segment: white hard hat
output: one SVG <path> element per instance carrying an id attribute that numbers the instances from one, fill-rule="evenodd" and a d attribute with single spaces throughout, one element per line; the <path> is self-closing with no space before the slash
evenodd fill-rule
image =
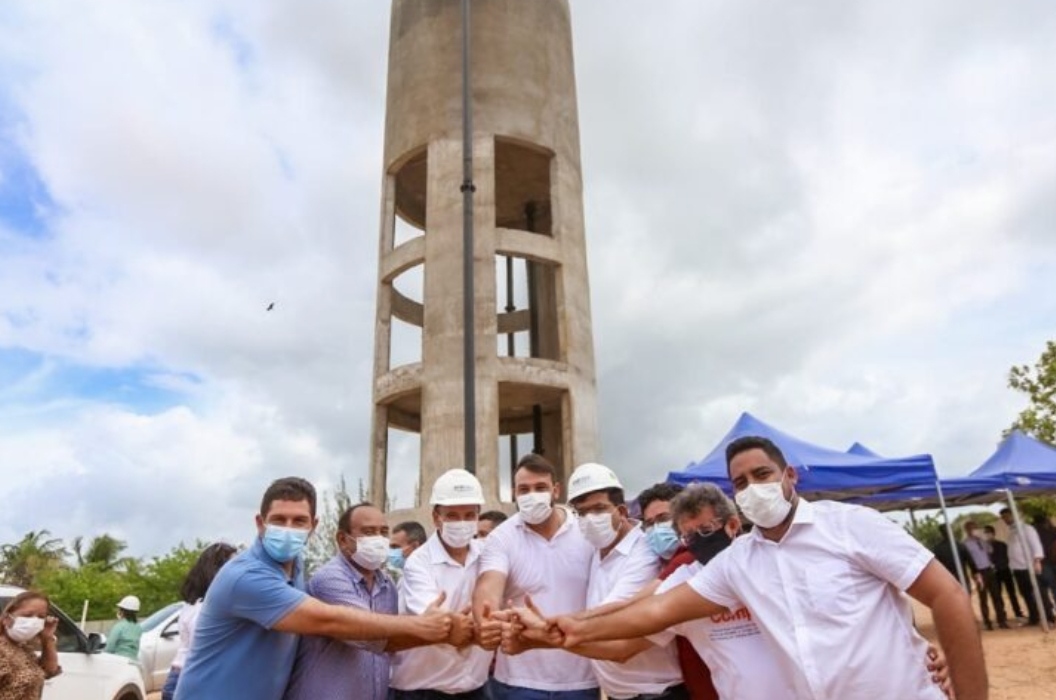
<path id="1" fill-rule="evenodd" d="M 485 502 L 481 485 L 478 479 L 466 469 L 451 469 L 440 476 L 433 485 L 430 505 L 437 506 L 476 505 L 483 506 Z"/>
<path id="2" fill-rule="evenodd" d="M 585 463 L 576 468 L 569 479 L 567 497 L 570 502 L 583 495 L 597 491 L 615 488 L 622 490 L 623 488 L 615 473 L 609 468 L 597 463 Z"/>
<path id="3" fill-rule="evenodd" d="M 138 612 L 140 609 L 140 602 L 139 598 L 133 595 L 129 595 L 124 597 L 118 604 L 117 607 L 121 609 L 133 612 Z"/>

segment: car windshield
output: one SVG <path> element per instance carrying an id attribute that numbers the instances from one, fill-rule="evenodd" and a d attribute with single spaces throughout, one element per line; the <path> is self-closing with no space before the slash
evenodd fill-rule
<path id="1" fill-rule="evenodd" d="M 163 622 L 173 613 L 180 609 L 184 603 L 178 602 L 166 606 L 152 614 L 141 622 L 140 626 L 143 632 L 152 630 Z"/>

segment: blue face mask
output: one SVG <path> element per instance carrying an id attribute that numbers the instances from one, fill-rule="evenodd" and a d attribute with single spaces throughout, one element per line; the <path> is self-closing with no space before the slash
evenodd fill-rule
<path id="1" fill-rule="evenodd" d="M 296 528 L 289 528 L 273 525 L 266 525 L 264 534 L 262 538 L 262 544 L 267 554 L 273 559 L 281 563 L 286 563 L 295 559 L 301 554 L 307 542 L 310 531 Z"/>
<path id="2" fill-rule="evenodd" d="M 654 553 L 660 558 L 667 559 L 671 557 L 678 548 L 679 544 L 679 538 L 670 523 L 658 523 L 649 530 L 646 534 L 646 539 L 648 544 Z"/>
<path id="3" fill-rule="evenodd" d="M 405 562 L 405 557 L 401 548 L 390 548 L 388 556 L 388 562 L 390 567 L 394 569 L 401 570 L 403 569 Z"/>

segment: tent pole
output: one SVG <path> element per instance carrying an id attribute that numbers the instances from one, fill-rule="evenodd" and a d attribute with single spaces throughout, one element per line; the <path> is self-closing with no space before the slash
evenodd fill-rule
<path id="1" fill-rule="evenodd" d="M 962 586 L 967 591 L 969 590 L 962 562 L 960 557 L 956 540 L 951 526 L 944 496 L 940 482 L 936 480 L 935 484 L 940 505 L 944 520 L 945 526 L 953 557 L 958 578 Z"/>
<path id="2" fill-rule="evenodd" d="M 1024 553 L 1028 560 L 1027 569 L 1033 590 L 1033 596 L 1036 604 L 1041 626 L 1047 634 L 1050 630 L 1039 585 L 1034 570 L 1034 559 L 1029 548 L 1022 521 L 1016 504 L 1010 489 L 1006 489 L 1006 495 L 1016 525 L 1017 535 Z"/>
<path id="3" fill-rule="evenodd" d="M 915 530 L 918 526 L 918 524 L 915 515 L 915 511 L 912 507 L 908 511 L 912 526 Z"/>

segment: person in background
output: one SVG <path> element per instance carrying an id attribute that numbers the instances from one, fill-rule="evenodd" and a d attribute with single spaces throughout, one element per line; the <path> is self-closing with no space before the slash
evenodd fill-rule
<path id="1" fill-rule="evenodd" d="M 965 546 L 958 542 L 951 543 L 949 532 L 945 526 L 940 526 L 940 541 L 931 551 L 935 558 L 954 578 L 958 578 L 957 562 L 954 556 L 954 547 L 956 547 L 956 555 L 960 560 L 965 577 L 963 584 L 967 592 L 971 595 L 971 582 L 978 573 L 973 560 Z"/>
<path id="2" fill-rule="evenodd" d="M 996 579 L 999 585 L 999 592 L 1002 588 L 1008 597 L 1015 617 L 1021 619 L 1025 619 L 1019 599 L 1016 592 L 1013 575 L 1009 566 L 1008 548 L 1006 543 L 996 538 L 996 531 L 993 526 L 987 525 L 983 527 L 984 539 L 987 543 L 994 566 Z"/>
<path id="3" fill-rule="evenodd" d="M 662 582 L 684 567 L 693 564 L 696 560 L 693 553 L 686 547 L 678 533 L 672 512 L 672 502 L 683 490 L 683 486 L 660 482 L 640 493 L 637 499 L 642 516 L 642 525 L 648 542 L 653 551 L 661 560 L 661 567 L 658 577 Z M 675 641 L 679 664 L 691 700 L 717 700 L 718 694 L 711 678 L 711 672 L 688 638 L 677 634 Z"/>
<path id="4" fill-rule="evenodd" d="M 988 544 L 980 535 L 979 527 L 975 521 L 970 520 L 964 523 L 965 540 L 964 545 L 973 564 L 978 593 L 980 609 L 985 627 L 989 630 L 994 629 L 990 616 L 990 602 L 993 603 L 998 625 L 1001 629 L 1009 629 L 1005 608 L 991 555 L 991 549 Z"/>
<path id="5" fill-rule="evenodd" d="M 1050 610 L 1056 608 L 1056 529 L 1047 516 L 1039 514 L 1034 517 L 1032 523 L 1040 539 L 1043 554 L 1042 565 L 1042 571 L 1039 577 L 1042 598 Z"/>
<path id="6" fill-rule="evenodd" d="M 406 558 L 426 541 L 427 535 L 424 528 L 420 523 L 413 521 L 407 521 L 398 524 L 392 531 L 389 542 L 388 563 L 389 573 L 397 579 L 405 564 Z"/>
<path id="7" fill-rule="evenodd" d="M 63 670 L 59 667 L 55 633 L 58 622 L 56 617 L 49 616 L 49 600 L 44 594 L 36 591 L 25 591 L 12 598 L 4 608 L 0 622 L 0 695 L 3 700 L 41 700 L 45 681 L 60 674 Z M 40 650 L 39 658 L 32 645 L 34 641 L 39 642 Z"/>
<path id="8" fill-rule="evenodd" d="M 482 488 L 477 478 L 465 469 L 451 469 L 440 476 L 433 485 L 430 501 L 435 533 L 409 557 L 404 568 L 400 600 L 400 614 L 419 615 L 439 596 L 444 596 L 446 609 L 458 612 L 467 646 L 474 638 L 473 618 L 468 615 L 484 542 L 478 538 L 480 510 L 485 501 Z M 493 653 L 476 646 L 461 649 L 451 645 L 435 645 L 401 652 L 394 656 L 391 683 L 393 700 L 486 700 L 486 686 Z"/>
<path id="9" fill-rule="evenodd" d="M 496 510 L 482 512 L 478 521 L 478 528 L 477 537 L 481 539 L 485 538 L 496 528 L 506 521 L 508 516 L 504 513 Z"/>
<path id="10" fill-rule="evenodd" d="M 203 550 L 182 583 L 180 593 L 184 605 L 180 610 L 178 620 L 179 644 L 161 693 L 162 700 L 174 700 L 178 679 L 193 639 L 195 625 L 206 593 L 218 571 L 237 551 L 234 546 L 224 543 L 214 543 Z"/>
<path id="11" fill-rule="evenodd" d="M 1003 508 L 999 514 L 1002 520 L 1009 527 L 1008 551 L 1009 563 L 1017 589 L 1026 602 L 1028 617 L 1027 625 L 1040 625 L 1040 614 L 1034 594 L 1029 569 L 1033 569 L 1035 576 L 1041 577 L 1044 556 L 1037 531 L 1030 524 L 1022 523 L 1022 534 L 1017 526 L 1010 508 Z M 1056 622 L 1053 616 L 1053 611 L 1045 596 L 1042 596 L 1043 612 L 1050 623 Z"/>
<path id="12" fill-rule="evenodd" d="M 140 609 L 140 600 L 134 595 L 124 596 L 117 606 L 118 622 L 112 627 L 108 636 L 105 648 L 106 652 L 126 657 L 134 661 L 138 661 L 138 657 L 142 630 L 137 620 L 138 613 Z"/>

